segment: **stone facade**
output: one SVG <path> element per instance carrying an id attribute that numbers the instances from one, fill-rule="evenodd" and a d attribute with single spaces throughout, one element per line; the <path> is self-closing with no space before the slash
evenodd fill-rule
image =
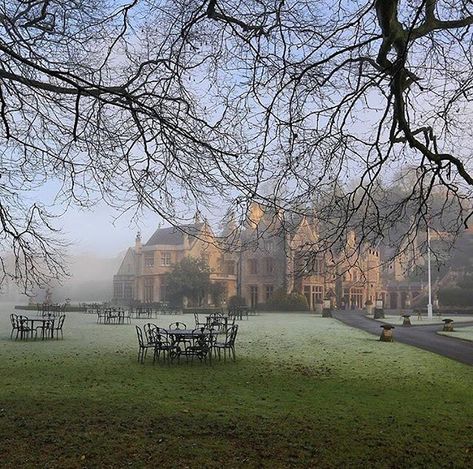
<path id="1" fill-rule="evenodd" d="M 114 277 L 114 301 L 119 302 L 137 301 L 146 303 L 166 301 L 166 274 L 174 263 L 178 262 L 185 256 L 199 257 L 207 261 L 211 270 L 211 281 L 224 284 L 227 298 L 237 294 L 245 298 L 248 305 L 256 307 L 267 302 L 275 290 L 283 288 L 286 292 L 296 291 L 304 295 L 312 311 L 325 299 L 330 299 L 332 306 L 347 309 L 364 307 L 367 300 L 376 301 L 385 290 L 381 284 L 379 251 L 368 247 L 360 252 L 355 252 L 356 240 L 353 233 L 349 235 L 337 258 L 331 259 L 327 256 L 314 254 L 313 247 L 317 245 L 317 229 L 313 222 L 305 217 L 285 218 L 283 214 L 275 212 L 266 213 L 255 203 L 251 210 L 246 224 L 233 248 L 224 250 L 220 239 L 216 237 L 207 223 L 198 223 L 180 227 L 182 231 L 175 228 L 158 229 L 146 244 L 142 245 L 140 236 L 136 237 L 135 247 L 129 249 L 118 272 Z M 346 255 L 351 252 L 357 255 Z"/>
<path id="2" fill-rule="evenodd" d="M 265 213 L 259 209 L 252 209 L 250 213 L 250 222 L 241 236 L 247 247 L 240 253 L 238 275 L 238 290 L 250 306 L 266 303 L 275 290 L 281 288 L 288 292 L 295 291 L 305 296 L 311 310 L 316 310 L 316 305 L 326 299 L 330 300 L 332 307 L 347 308 L 363 308 L 367 300 L 375 301 L 382 289 L 380 275 L 380 262 L 379 251 L 368 247 L 361 251 L 355 248 L 356 242 L 353 232 L 349 234 L 346 244 L 337 256 L 331 260 L 327 254 L 317 254 L 313 251 L 318 239 L 317 228 L 314 222 L 306 217 L 292 217 L 288 219 L 279 213 Z"/>
<path id="3" fill-rule="evenodd" d="M 225 255 L 217 246 L 217 241 L 211 229 L 207 223 L 196 223 L 192 225 L 180 226 L 181 230 L 173 227 L 158 229 L 146 243 L 142 244 L 140 235 L 136 236 L 135 247 L 128 250 L 118 272 L 114 277 L 114 301 L 120 303 L 128 303 L 137 301 L 143 303 L 153 303 L 167 300 L 166 287 L 166 275 L 174 264 L 178 262 L 186 256 L 201 258 L 207 262 L 212 272 L 210 276 L 212 282 L 219 282 L 224 285 L 228 296 L 236 295 L 236 263 L 231 255 Z"/>

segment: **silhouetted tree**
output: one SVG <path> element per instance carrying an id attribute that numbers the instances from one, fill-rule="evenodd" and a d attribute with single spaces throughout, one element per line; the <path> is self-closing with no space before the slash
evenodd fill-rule
<path id="1" fill-rule="evenodd" d="M 375 243 L 396 224 L 406 205 L 418 204 L 410 226 L 417 230 L 428 222 L 432 191 L 441 186 L 447 200 L 455 199 L 459 212 L 449 230 L 456 232 L 469 221 L 472 178 L 468 162 L 473 125 L 470 109 L 473 90 L 471 2 L 464 0 L 395 0 L 315 2 L 311 0 L 6 0 L 0 2 L 0 138 L 2 142 L 0 200 L 1 250 L 14 252 L 17 260 L 12 270 L 3 261 L 3 274 L 25 284 L 62 273 L 59 248 L 47 210 L 39 202 L 29 203 L 24 193 L 53 179 L 58 186 L 57 202 L 91 207 L 100 198 L 121 211 L 150 209 L 172 223 L 180 223 L 198 208 L 231 204 L 237 222 L 244 219 L 251 201 L 301 215 L 311 212 L 314 194 L 322 194 L 325 205 L 318 208 L 319 225 L 329 225 L 317 249 L 332 250 L 352 228 L 361 230 L 360 242 Z M 379 178 L 387 178 L 407 162 L 415 169 L 412 191 L 389 210 L 379 209 Z M 344 181 L 356 176 L 356 184 L 348 187 Z M 261 190 L 272 180 L 270 194 Z M 335 183 L 343 188 L 342 192 L 333 191 Z"/>

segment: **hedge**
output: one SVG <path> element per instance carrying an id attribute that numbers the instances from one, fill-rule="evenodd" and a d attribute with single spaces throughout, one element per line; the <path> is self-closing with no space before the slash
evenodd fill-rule
<path id="1" fill-rule="evenodd" d="M 273 294 L 266 304 L 267 309 L 277 310 L 282 311 L 309 311 L 309 306 L 306 297 L 300 293 L 294 292 L 288 294 L 282 289 L 277 289 Z"/>
<path id="2" fill-rule="evenodd" d="M 440 289 L 438 293 L 439 301 L 440 305 L 445 306 L 473 306 L 473 291 L 456 287 L 449 288 Z"/>

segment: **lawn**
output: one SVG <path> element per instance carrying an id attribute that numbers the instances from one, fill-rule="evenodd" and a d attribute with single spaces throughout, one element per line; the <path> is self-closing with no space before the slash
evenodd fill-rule
<path id="1" fill-rule="evenodd" d="M 436 324 L 443 325 L 443 319 L 449 318 L 454 319 L 455 323 L 469 322 L 473 322 L 473 316 L 467 315 L 455 315 L 435 316 L 431 319 L 427 318 L 426 316 L 422 316 L 420 320 L 416 314 L 411 313 L 410 319 L 412 326 L 421 325 L 429 325 Z M 396 325 L 402 324 L 404 318 L 399 314 L 394 315 L 392 314 L 386 314 L 384 319 L 375 319 L 380 322 L 384 322 Z M 367 317 L 373 318 L 373 316 L 371 315 Z"/>
<path id="2" fill-rule="evenodd" d="M 454 332 L 447 332 L 439 331 L 438 334 L 452 337 L 459 338 L 464 340 L 473 341 L 473 326 L 466 326 L 468 327 L 463 327 L 455 328 L 454 326 Z"/>
<path id="3" fill-rule="evenodd" d="M 430 353 L 397 343 L 381 343 L 374 336 L 348 327 L 336 321 L 307 314 L 284 314 L 268 313 L 242 321 L 237 342 L 237 361 L 207 365 L 153 366 L 150 359 L 144 366 L 136 363 L 136 340 L 134 326 L 96 325 L 94 316 L 78 313 L 67 314 L 64 341 L 15 342 L 9 340 L 8 309 L 4 308 L 0 321 L 0 467 L 90 468 L 103 467 L 371 467 L 470 467 L 473 450 L 473 368 Z M 153 321 L 164 327 L 176 319 L 192 324 L 192 317 L 162 316 Z"/>

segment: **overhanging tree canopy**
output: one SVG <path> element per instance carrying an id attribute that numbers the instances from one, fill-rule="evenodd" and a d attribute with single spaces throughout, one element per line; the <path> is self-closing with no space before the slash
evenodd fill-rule
<path id="1" fill-rule="evenodd" d="M 58 202 L 88 206 L 103 198 L 119 210 L 151 209 L 172 223 L 179 223 L 182 203 L 193 208 L 228 201 L 242 220 L 252 200 L 301 214 L 312 210 L 314 198 L 321 202 L 316 215 L 326 227 L 324 249 L 330 249 L 353 226 L 360 232 L 359 241 L 377 242 L 414 205 L 409 231 L 427 223 L 430 195 L 441 185 L 446 203 L 454 206 L 458 216 L 448 229 L 455 232 L 467 223 L 471 206 L 465 202 L 471 194 L 470 144 L 473 128 L 471 106 L 473 83 L 471 2 L 464 0 L 377 0 L 370 2 L 347 0 L 314 2 L 310 0 L 11 0 L 0 2 L 0 137 L 2 141 L 0 222 L 2 250 L 14 249 L 16 264 L 11 270 L 4 262 L 3 273 L 28 286 L 44 276 L 62 273 L 49 213 L 38 203 L 27 203 L 23 193 L 52 179 L 59 181 Z M 386 204 L 381 181 L 407 162 L 413 167 L 414 179 L 411 189 L 394 204 Z M 356 184 L 346 187 L 344 180 L 356 176 Z"/>

